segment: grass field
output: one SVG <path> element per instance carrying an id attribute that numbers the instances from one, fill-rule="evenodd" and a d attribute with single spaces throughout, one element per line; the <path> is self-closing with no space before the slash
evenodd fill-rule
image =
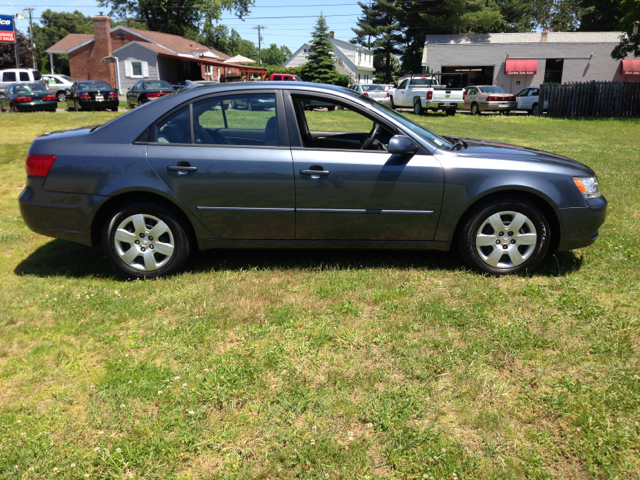
<path id="1" fill-rule="evenodd" d="M 434 252 L 340 251 L 210 251 L 193 257 L 183 274 L 154 281 L 124 281 L 114 274 L 101 250 L 42 237 L 27 230 L 20 216 L 16 198 L 25 184 L 24 161 L 32 139 L 43 132 L 101 123 L 118 115 L 110 113 L 0 115 L 0 243 L 0 479 L 78 479 L 329 478 L 506 479 L 510 478 L 625 479 L 640 477 L 640 120 L 570 120 L 528 117 L 425 116 L 418 119 L 440 133 L 495 139 L 549 150 L 581 160 L 596 170 L 610 204 L 609 217 L 595 246 L 551 257 L 531 276 L 495 278 L 467 271 L 456 256 Z M 349 112 L 310 112 L 314 125 L 357 123 Z"/>

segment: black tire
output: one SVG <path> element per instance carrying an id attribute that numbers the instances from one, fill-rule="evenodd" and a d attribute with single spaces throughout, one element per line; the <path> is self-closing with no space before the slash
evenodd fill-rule
<path id="1" fill-rule="evenodd" d="M 107 256 L 114 267 L 129 278 L 146 279 L 169 275 L 178 271 L 187 260 L 191 252 L 191 242 L 185 228 L 175 214 L 165 207 L 147 202 L 137 202 L 123 206 L 110 215 L 102 230 L 102 239 Z M 151 235 L 153 227 L 158 225 L 164 221 L 159 238 L 155 238 Z M 119 228 L 124 235 L 123 239 L 116 239 L 116 234 Z M 133 217 L 139 215 L 141 222 L 136 226 Z M 128 256 L 126 255 L 132 248 L 134 253 Z"/>
<path id="2" fill-rule="evenodd" d="M 15 106 L 10 106 L 10 112 L 13 113 L 18 113 L 18 112 Z"/>
<path id="3" fill-rule="evenodd" d="M 3 113 L 4 112 L 4 108 L 2 104 L 0 102 L 0 113 Z"/>
<path id="4" fill-rule="evenodd" d="M 451 108 L 446 110 L 446 115 L 449 116 L 455 116 L 457 108 Z"/>
<path id="5" fill-rule="evenodd" d="M 65 102 L 66 100 L 66 93 L 62 90 L 61 90 L 57 92 L 56 97 L 58 102 Z"/>
<path id="6" fill-rule="evenodd" d="M 129 97 L 127 97 L 127 108 L 129 109 L 133 109 L 133 107 L 130 101 Z"/>
<path id="7" fill-rule="evenodd" d="M 535 103 L 532 105 L 531 114 L 536 115 L 538 115 L 538 103 Z"/>
<path id="8" fill-rule="evenodd" d="M 479 206 L 461 221 L 458 239 L 458 247 L 465 262 L 471 267 L 482 272 L 498 275 L 523 273 L 532 271 L 542 260 L 550 247 L 550 229 L 548 221 L 538 207 L 524 199 L 514 198 L 503 198 Z M 513 221 L 519 222 L 519 231 L 511 231 L 510 228 Z M 502 225 L 503 230 L 497 233 L 492 225 Z"/>
<path id="9" fill-rule="evenodd" d="M 421 103 L 420 99 L 414 99 L 414 100 L 413 104 L 414 114 L 418 115 L 422 115 L 424 112 L 424 110 L 421 104 Z"/>
<path id="10" fill-rule="evenodd" d="M 335 111 L 336 109 L 336 107 L 334 106 L 329 106 L 331 107 L 327 107 L 328 111 Z"/>
<path id="11" fill-rule="evenodd" d="M 474 102 L 474 103 L 471 104 L 470 111 L 471 115 L 480 115 L 481 112 L 480 111 L 478 104 Z"/>
<path id="12" fill-rule="evenodd" d="M 396 108 L 395 104 L 394 103 L 393 98 L 394 97 L 390 96 L 390 103 L 389 105 L 391 109 L 395 110 Z"/>

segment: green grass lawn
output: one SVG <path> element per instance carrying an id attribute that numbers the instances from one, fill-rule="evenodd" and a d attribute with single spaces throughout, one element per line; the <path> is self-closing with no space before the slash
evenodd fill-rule
<path id="1" fill-rule="evenodd" d="M 113 112 L 68 114 L 0 114 L 0 244 L 0 479 L 74 479 L 335 478 L 500 479 L 525 478 L 638 478 L 640 467 L 640 120 L 571 120 L 530 117 L 429 115 L 418 119 L 439 133 L 492 139 L 545 149 L 578 159 L 596 169 L 610 204 L 609 217 L 593 247 L 549 257 L 531 276 L 495 278 L 468 271 L 456 256 L 435 252 L 341 251 L 210 251 L 193 257 L 183 274 L 153 281 L 124 281 L 114 274 L 101 250 L 42 237 L 25 228 L 16 200 L 25 183 L 24 161 L 31 141 L 42 132 L 103 123 L 119 114 Z M 313 125 L 361 124 L 348 112 L 309 112 Z"/>

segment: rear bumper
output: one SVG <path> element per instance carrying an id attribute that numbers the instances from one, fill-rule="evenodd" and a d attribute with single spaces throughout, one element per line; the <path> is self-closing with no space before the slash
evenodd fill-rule
<path id="1" fill-rule="evenodd" d="M 87 101 L 78 101 L 78 106 L 83 109 L 88 108 L 119 108 L 119 99 L 114 100 L 110 100 L 98 101 L 91 100 Z"/>
<path id="2" fill-rule="evenodd" d="M 517 102 L 485 102 L 479 104 L 480 110 L 483 111 L 500 111 L 517 110 Z"/>
<path id="3" fill-rule="evenodd" d="M 464 107 L 464 103 L 450 102 L 428 102 L 424 108 L 435 109 L 448 109 L 453 108 L 460 109 Z M 451 104 L 449 105 L 451 106 L 446 106 L 447 103 Z"/>
<path id="4" fill-rule="evenodd" d="M 606 219 L 608 204 L 604 196 L 596 199 L 588 200 L 589 206 L 578 208 L 562 208 L 556 210 L 560 225 L 561 235 L 558 251 L 564 251 L 586 247 L 594 243 L 598 236 L 600 227 Z"/>
<path id="5" fill-rule="evenodd" d="M 37 233 L 47 236 L 71 241 L 87 245 L 92 245 L 91 230 L 91 224 L 97 208 L 107 197 L 51 192 L 46 191 L 42 187 L 44 179 L 40 177 L 28 177 L 27 185 L 19 197 L 20 212 L 28 228 Z"/>
<path id="6" fill-rule="evenodd" d="M 55 111 L 57 107 L 57 101 L 55 102 L 42 103 L 36 104 L 32 103 L 18 104 L 14 104 L 15 109 L 20 112 L 46 111 Z"/>

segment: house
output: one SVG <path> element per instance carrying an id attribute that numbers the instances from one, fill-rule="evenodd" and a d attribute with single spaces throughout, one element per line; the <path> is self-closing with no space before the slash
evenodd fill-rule
<path id="1" fill-rule="evenodd" d="M 595 81 L 640 81 L 640 60 L 613 60 L 610 53 L 619 42 L 623 32 L 543 32 L 442 35 L 426 35 L 422 61 L 423 71 L 428 67 L 433 72 L 460 74 L 442 77 L 452 85 L 460 86 L 490 84 L 501 86 L 510 93 L 516 93 L 525 87 L 547 83 L 561 83 Z"/>
<path id="2" fill-rule="evenodd" d="M 243 79 L 249 80 L 251 75 L 258 76 L 263 80 L 266 75 L 266 69 L 224 62 L 232 57 L 225 53 L 198 42 L 174 35 L 137 29 L 125 26 L 118 26 L 111 28 L 110 17 L 102 15 L 93 17 L 94 34 L 69 34 L 47 50 L 53 66 L 53 54 L 65 54 L 69 56 L 70 76 L 77 80 L 101 80 L 108 83 L 122 93 L 142 79 L 163 80 L 170 82 L 182 82 L 189 80 L 225 81 Z"/>
<path id="3" fill-rule="evenodd" d="M 331 30 L 329 39 L 333 45 L 334 51 L 334 58 L 338 72 L 351 78 L 351 82 L 368 83 L 373 83 L 373 74 L 375 70 L 373 67 L 373 52 L 367 49 L 351 43 L 333 38 L 335 33 Z M 307 60 L 310 44 L 306 43 L 297 50 L 292 55 L 281 67 L 297 67 L 303 65 Z"/>

